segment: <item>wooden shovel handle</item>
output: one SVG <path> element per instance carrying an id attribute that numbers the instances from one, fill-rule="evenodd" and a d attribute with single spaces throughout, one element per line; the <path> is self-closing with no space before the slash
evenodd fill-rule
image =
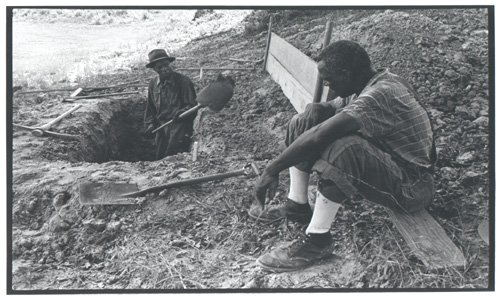
<path id="1" fill-rule="evenodd" d="M 36 136 L 41 136 L 45 135 L 69 140 L 79 140 L 79 137 L 75 135 L 59 133 L 51 131 L 46 130 L 42 130 L 38 127 L 31 127 L 17 124 L 13 123 L 13 126 L 16 127 L 23 129 L 32 131 L 32 134 Z"/>
<path id="2" fill-rule="evenodd" d="M 59 116 L 55 119 L 44 125 L 37 127 L 35 127 L 39 130 L 48 130 L 54 125 L 72 113 L 76 110 L 83 106 L 78 104 L 69 110 L 65 112 Z"/>
<path id="3" fill-rule="evenodd" d="M 247 174 L 245 169 L 240 170 L 207 176 L 189 179 L 184 180 L 176 181 L 162 185 L 144 189 L 139 191 L 127 193 L 120 195 L 120 197 L 138 197 L 143 196 L 148 193 L 158 192 L 168 188 L 172 188 L 173 187 L 191 185 L 211 181 L 223 179 L 227 178 Z"/>
<path id="4" fill-rule="evenodd" d="M 192 114 L 202 107 L 203 106 L 199 104 L 191 108 L 179 115 L 179 119 L 181 119 L 187 116 Z M 166 126 L 171 124 L 174 121 L 172 120 L 171 120 L 167 122 L 158 127 L 151 132 L 154 133 L 155 133 Z"/>

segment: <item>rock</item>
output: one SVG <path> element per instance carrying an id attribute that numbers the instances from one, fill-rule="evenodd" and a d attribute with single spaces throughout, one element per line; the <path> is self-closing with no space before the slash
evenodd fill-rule
<path id="1" fill-rule="evenodd" d="M 107 223 L 104 220 L 100 219 L 91 219 L 83 222 L 82 221 L 83 225 L 88 227 L 99 232 L 105 231 Z"/>
<path id="2" fill-rule="evenodd" d="M 263 88 L 260 88 L 254 92 L 256 96 L 264 97 L 268 95 L 269 91 L 267 88 L 261 87 Z"/>
<path id="3" fill-rule="evenodd" d="M 471 101 L 473 102 L 477 102 L 482 106 L 488 106 L 489 104 L 488 100 L 483 97 L 479 96 L 474 97 Z"/>
<path id="4" fill-rule="evenodd" d="M 489 31 L 485 29 L 481 30 L 476 30 L 471 33 L 472 36 L 476 36 L 487 37 L 489 33 Z"/>
<path id="5" fill-rule="evenodd" d="M 465 173 L 462 178 L 462 184 L 466 186 L 470 186 L 479 181 L 480 177 L 485 174 L 482 174 L 471 171 L 469 171 Z"/>
<path id="6" fill-rule="evenodd" d="M 481 116 L 479 117 L 475 120 L 472 122 L 480 126 L 487 127 L 488 127 L 489 123 L 489 118 L 486 116 Z"/>
<path id="7" fill-rule="evenodd" d="M 71 196 L 68 192 L 64 191 L 65 192 L 61 192 L 57 193 L 53 199 L 53 205 L 56 210 L 60 209 L 60 208 L 68 202 L 71 197 Z"/>
<path id="8" fill-rule="evenodd" d="M 57 233 L 66 231 L 70 229 L 71 225 L 60 217 L 58 214 L 56 214 L 49 220 L 48 227 L 50 232 L 54 232 Z"/>
<path id="9" fill-rule="evenodd" d="M 477 118 L 477 113 L 480 111 L 471 108 L 464 105 L 460 105 L 455 107 L 455 111 L 457 114 L 461 114 L 466 116 L 466 119 L 473 119 Z"/>
<path id="10" fill-rule="evenodd" d="M 31 249 L 33 246 L 34 245 L 32 240 L 28 238 L 23 238 L 17 242 L 19 245 L 27 249 Z"/>
<path id="11" fill-rule="evenodd" d="M 32 213 L 36 208 L 37 204 L 37 201 L 35 200 L 31 200 L 28 205 L 27 208 L 28 212 Z"/>
<path id="12" fill-rule="evenodd" d="M 453 70 L 449 69 L 451 70 L 446 70 L 444 74 L 449 78 L 456 78 L 458 77 L 458 73 Z"/>
<path id="13" fill-rule="evenodd" d="M 443 113 L 444 112 L 439 111 L 436 109 L 431 108 L 431 109 L 428 110 L 430 115 L 433 119 L 437 119 L 442 117 Z"/>
<path id="14" fill-rule="evenodd" d="M 243 286 L 242 288 L 246 289 L 255 288 L 260 288 L 258 281 L 256 279 L 252 279 L 252 280 Z"/>
<path id="15" fill-rule="evenodd" d="M 446 122 L 445 122 L 439 118 L 437 118 L 435 122 L 434 128 L 437 129 L 446 125 Z"/>
<path id="16" fill-rule="evenodd" d="M 459 63 L 461 62 L 465 62 L 466 60 L 466 58 L 464 54 L 460 52 L 456 52 L 458 53 L 455 53 L 453 57 L 454 61 Z"/>
<path id="17" fill-rule="evenodd" d="M 60 244 L 54 241 L 53 240 L 50 244 L 50 247 L 54 250 L 56 251 L 61 250 L 61 246 L 59 245 Z"/>
<path id="18" fill-rule="evenodd" d="M 62 251 L 58 251 L 55 253 L 55 257 L 56 261 L 61 262 L 65 259 L 64 253 Z"/>
<path id="19" fill-rule="evenodd" d="M 456 160 L 459 164 L 463 164 L 468 163 L 472 161 L 473 161 L 474 157 L 475 157 L 473 152 L 465 152 L 457 157 Z"/>
<path id="20" fill-rule="evenodd" d="M 121 229 L 122 223 L 118 221 L 114 221 L 116 222 L 109 222 L 111 223 L 107 224 L 106 229 L 112 231 L 119 231 Z"/>

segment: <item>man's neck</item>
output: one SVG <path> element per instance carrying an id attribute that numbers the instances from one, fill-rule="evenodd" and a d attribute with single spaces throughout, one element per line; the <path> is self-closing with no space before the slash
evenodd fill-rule
<path id="1" fill-rule="evenodd" d="M 375 71 L 371 69 L 370 70 L 360 77 L 360 82 L 356 91 L 356 95 L 359 95 L 367 85 L 370 81 L 378 72 Z"/>

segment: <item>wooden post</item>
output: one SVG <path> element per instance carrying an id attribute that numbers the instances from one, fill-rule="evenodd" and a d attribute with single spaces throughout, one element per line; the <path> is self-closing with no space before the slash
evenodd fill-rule
<path id="1" fill-rule="evenodd" d="M 200 68 L 199 79 L 202 80 L 203 76 L 203 68 Z"/>
<path id="2" fill-rule="evenodd" d="M 84 90 L 80 87 L 81 88 L 76 89 L 70 96 L 71 97 L 75 97 Z"/>
<path id="3" fill-rule="evenodd" d="M 316 84 L 315 91 L 313 99 L 313 103 L 316 103 L 320 102 L 322 94 L 323 86 L 323 81 L 321 77 L 318 72 L 318 74 Z M 326 48 L 329 44 L 330 42 L 332 29 L 332 25 L 331 21 L 327 21 L 324 39 L 322 49 Z"/>
<path id="4" fill-rule="evenodd" d="M 269 19 L 268 34 L 267 38 L 266 49 L 264 58 L 263 71 L 266 71 L 266 68 L 269 51 L 269 47 L 271 38 L 272 18 L 273 20 L 272 14 Z"/>
<path id="5" fill-rule="evenodd" d="M 198 142 L 195 141 L 193 144 L 192 160 L 193 162 L 197 161 L 198 151 Z"/>

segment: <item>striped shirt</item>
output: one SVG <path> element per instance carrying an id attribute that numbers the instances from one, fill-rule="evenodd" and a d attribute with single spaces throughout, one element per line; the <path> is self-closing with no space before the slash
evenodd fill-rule
<path id="1" fill-rule="evenodd" d="M 352 99 L 341 111 L 353 117 L 361 127 L 360 132 L 365 136 L 374 139 L 386 151 L 398 159 L 402 159 L 412 164 L 427 168 L 432 167 L 433 134 L 429 118 L 425 110 L 417 100 L 417 96 L 412 87 L 401 78 L 387 70 L 383 70 L 373 77 L 357 98 Z"/>

